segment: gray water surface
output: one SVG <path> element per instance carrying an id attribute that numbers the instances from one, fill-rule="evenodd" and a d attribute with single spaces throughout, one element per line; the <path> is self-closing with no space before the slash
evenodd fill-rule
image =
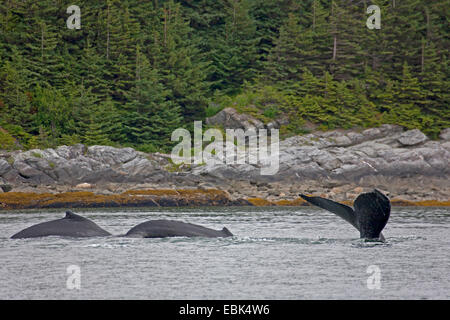
<path id="1" fill-rule="evenodd" d="M 0 299 L 450 299 L 450 210 L 446 208 L 393 208 L 390 220 L 383 232 L 386 238 L 386 243 L 360 241 L 358 232 L 348 223 L 328 212 L 312 207 L 213 207 L 209 208 L 174 208 L 104 209 L 74 210 L 115 235 L 123 234 L 135 225 L 150 219 L 175 219 L 220 229 L 225 226 L 236 235 L 230 238 L 186 238 L 144 239 L 112 237 L 80 239 L 53 237 L 13 240 L 8 237 L 33 224 L 64 217 L 64 210 L 14 211 L 0 213 Z M 80 272 L 80 289 L 69 289 L 73 274 L 66 272 L 70 265 L 78 265 Z M 367 272 L 369 266 L 375 266 L 379 272 Z"/>

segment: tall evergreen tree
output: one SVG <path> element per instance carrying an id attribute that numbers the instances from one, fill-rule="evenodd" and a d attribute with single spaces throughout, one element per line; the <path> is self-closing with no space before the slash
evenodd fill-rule
<path id="1" fill-rule="evenodd" d="M 128 142 L 135 145 L 152 145 L 161 147 L 170 145 L 170 136 L 171 132 L 181 125 L 180 107 L 168 99 L 170 91 L 165 89 L 161 83 L 158 83 L 158 74 L 156 69 L 152 69 L 146 57 L 139 50 L 137 46 L 135 67 L 136 73 L 135 86 L 132 88 L 127 97 L 129 101 L 125 106 L 123 113 L 123 132 Z"/>
<path id="2" fill-rule="evenodd" d="M 425 120 L 428 120 L 426 116 L 422 114 L 420 106 L 424 103 L 425 94 L 421 89 L 418 79 L 412 75 L 410 66 L 405 62 L 403 66 L 402 78 L 393 88 L 393 95 L 395 99 L 392 104 L 387 107 L 389 110 L 385 118 L 389 122 L 398 124 L 408 128 L 423 128 L 430 123 Z"/>
<path id="3" fill-rule="evenodd" d="M 157 69 L 162 83 L 166 89 L 170 90 L 170 99 L 174 104 L 181 107 L 181 113 L 187 122 L 203 117 L 205 108 L 208 103 L 207 93 L 208 93 L 208 84 L 205 80 L 206 76 L 205 70 L 207 63 L 201 61 L 199 51 L 195 44 L 190 43 L 191 29 L 188 22 L 182 14 L 180 5 L 169 0 L 160 10 L 160 23 L 154 34 L 154 42 L 150 56 L 150 62 L 153 68 Z"/>

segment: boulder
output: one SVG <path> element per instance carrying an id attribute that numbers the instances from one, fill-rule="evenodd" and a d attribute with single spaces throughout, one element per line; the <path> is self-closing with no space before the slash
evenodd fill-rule
<path id="1" fill-rule="evenodd" d="M 440 139 L 447 141 L 450 141 L 450 128 L 446 128 L 441 131 L 440 136 L 439 134 Z"/>
<path id="2" fill-rule="evenodd" d="M 1 176 L 13 168 L 11 166 L 6 160 L 0 159 L 0 160 L 0 176 Z"/>
<path id="3" fill-rule="evenodd" d="M 352 140 L 347 136 L 343 135 L 344 136 L 339 136 L 335 138 L 334 139 L 335 142 L 337 146 L 348 146 L 352 144 Z"/>
<path id="4" fill-rule="evenodd" d="M 93 185 L 89 183 L 79 183 L 81 184 L 77 184 L 75 187 L 75 188 L 84 189 L 89 189 L 93 188 Z"/>
<path id="5" fill-rule="evenodd" d="M 427 136 L 417 129 L 412 129 L 414 130 L 409 130 L 405 132 L 403 132 L 397 140 L 404 146 L 412 146 L 417 145 L 424 142 L 428 140 Z"/>
<path id="6" fill-rule="evenodd" d="M 370 128 L 363 131 L 362 134 L 365 138 L 369 140 L 373 140 L 382 136 L 381 130 L 378 128 Z"/>
<path id="7" fill-rule="evenodd" d="M 137 157 L 138 152 L 132 148 L 116 148 L 109 146 L 102 146 L 96 145 L 88 147 L 86 156 L 92 159 L 109 165 L 113 165 L 127 162 L 132 160 Z"/>
<path id="8" fill-rule="evenodd" d="M 76 158 L 81 155 L 85 154 L 86 152 L 86 147 L 82 144 L 75 144 L 77 145 L 67 146 L 62 146 L 58 147 L 55 151 L 58 156 L 60 157 L 68 160 Z"/>
<path id="9" fill-rule="evenodd" d="M 206 119 L 206 124 L 211 125 L 220 125 L 227 129 L 227 128 L 232 129 L 242 129 L 246 130 L 251 129 L 263 129 L 264 125 L 261 121 L 247 114 L 242 114 L 238 113 L 235 109 L 231 108 L 225 108 L 215 115 Z"/>
<path id="10" fill-rule="evenodd" d="M 365 141 L 367 138 L 367 137 L 360 133 L 354 132 L 350 132 L 346 135 L 351 141 L 351 145 L 357 144 L 363 142 L 361 141 Z"/>

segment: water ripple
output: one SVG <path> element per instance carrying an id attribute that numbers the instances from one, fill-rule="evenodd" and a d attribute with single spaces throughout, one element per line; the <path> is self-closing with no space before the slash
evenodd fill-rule
<path id="1" fill-rule="evenodd" d="M 450 299 L 450 280 L 448 259 L 450 210 L 446 208 L 393 208 L 390 221 L 383 232 L 387 242 L 359 240 L 357 230 L 334 215 L 315 208 L 291 207 L 244 208 L 240 207 L 209 208 L 121 208 L 78 210 L 80 214 L 92 219 L 102 227 L 116 235 L 123 234 L 133 226 L 149 219 L 176 219 L 219 229 L 225 226 L 236 236 L 225 238 L 192 238 L 182 237 L 158 239 L 126 238 L 118 236 L 82 239 L 56 237 L 10 240 L 10 235 L 35 223 L 61 218 L 62 210 L 4 212 L 0 213 L 0 256 L 2 267 L 0 274 L 0 299 L 297 299 L 301 298 L 322 299 Z M 66 289 L 67 265 L 80 265 L 82 278 L 81 289 L 76 292 Z M 371 265 L 380 266 L 382 289 L 376 292 L 367 288 L 367 268 Z"/>

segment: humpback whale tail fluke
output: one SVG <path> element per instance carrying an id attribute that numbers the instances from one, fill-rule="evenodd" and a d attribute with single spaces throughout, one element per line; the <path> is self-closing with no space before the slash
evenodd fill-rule
<path id="1" fill-rule="evenodd" d="M 338 203 L 334 201 L 319 197 L 311 197 L 301 194 L 299 194 L 303 199 L 312 204 L 319 207 L 336 214 L 354 226 L 360 233 L 360 238 L 371 239 L 376 239 L 385 240 L 381 232 L 389 219 L 391 206 L 388 198 L 378 190 L 374 189 L 372 192 L 360 194 L 356 199 L 354 203 L 354 209 L 346 205 Z"/>

